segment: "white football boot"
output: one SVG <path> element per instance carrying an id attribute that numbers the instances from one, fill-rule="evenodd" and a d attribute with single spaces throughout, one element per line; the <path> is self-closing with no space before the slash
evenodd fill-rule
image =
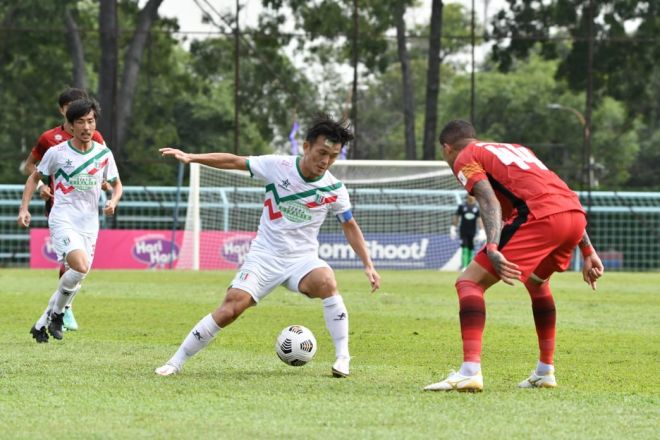
<path id="1" fill-rule="evenodd" d="M 553 388 L 557 387 L 557 384 L 553 369 L 548 373 L 544 375 L 537 375 L 535 371 L 532 372 L 530 377 L 523 381 L 518 384 L 518 388 Z"/>
<path id="2" fill-rule="evenodd" d="M 338 378 L 345 378 L 349 376 L 349 371 L 350 357 L 338 357 L 332 367 L 332 373 L 333 377 Z"/>
<path id="3" fill-rule="evenodd" d="M 178 368 L 173 365 L 169 364 L 165 364 L 165 365 L 155 369 L 155 373 L 162 376 L 168 376 L 177 374 L 180 372 L 179 368 Z"/>
<path id="4" fill-rule="evenodd" d="M 453 391 L 453 390 L 461 392 L 481 392 L 483 389 L 483 378 L 481 372 L 471 376 L 466 376 L 462 375 L 458 372 L 452 371 L 446 379 L 440 382 L 428 385 L 423 389 L 426 391 Z"/>

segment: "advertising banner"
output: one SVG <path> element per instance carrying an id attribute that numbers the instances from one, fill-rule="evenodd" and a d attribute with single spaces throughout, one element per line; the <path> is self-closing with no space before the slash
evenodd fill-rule
<path id="1" fill-rule="evenodd" d="M 172 232 L 168 230 L 101 230 L 98 237 L 93 265 L 94 269 L 165 269 L 170 267 L 170 261 L 175 269 L 181 257 L 184 262 L 188 260 L 188 255 L 180 256 L 184 232 L 177 231 L 172 244 Z M 365 240 L 374 264 L 380 269 L 456 269 L 458 264 L 459 244 L 445 235 L 429 234 L 383 234 L 365 234 Z M 230 232 L 216 231 L 202 231 L 200 239 L 200 268 L 205 270 L 238 268 L 243 262 L 255 233 L 235 231 Z M 319 234 L 319 256 L 336 269 L 362 267 L 360 260 L 341 233 L 329 234 Z M 30 229 L 30 268 L 53 268 L 58 266 L 57 257 L 51 243 L 48 229 Z"/>

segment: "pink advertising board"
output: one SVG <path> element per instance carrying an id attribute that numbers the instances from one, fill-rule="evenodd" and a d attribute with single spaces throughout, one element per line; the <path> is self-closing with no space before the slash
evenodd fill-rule
<path id="1" fill-rule="evenodd" d="M 103 230 L 99 232 L 93 265 L 93 269 L 146 269 L 169 268 L 172 257 L 175 269 L 181 258 L 189 259 L 189 256 L 181 256 L 181 245 L 183 238 L 183 231 L 175 233 L 174 248 L 172 248 L 172 232 L 168 230 Z M 249 248 L 249 243 L 256 234 L 251 232 L 233 232 L 207 231 L 202 233 L 200 244 L 200 253 L 201 269 L 236 269 L 242 261 Z M 38 228 L 30 230 L 30 268 L 54 268 L 58 266 L 56 254 L 51 243 L 48 229 Z"/>

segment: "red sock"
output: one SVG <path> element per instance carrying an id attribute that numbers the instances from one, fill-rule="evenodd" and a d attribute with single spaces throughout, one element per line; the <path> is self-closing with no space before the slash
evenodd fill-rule
<path id="1" fill-rule="evenodd" d="M 460 280 L 455 283 L 458 295 L 460 312 L 459 313 L 463 346 L 463 362 L 480 362 L 480 356 L 482 348 L 482 337 L 485 324 L 486 314 L 484 296 L 484 289 L 478 284 L 472 281 L 466 280 Z"/>
<path id="2" fill-rule="evenodd" d="M 556 310 L 554 301 L 548 281 L 540 285 L 528 279 L 525 285 L 531 297 L 533 314 L 534 317 L 540 352 L 540 361 L 549 364 L 553 364 L 553 360 L 555 348 L 556 320 Z"/>

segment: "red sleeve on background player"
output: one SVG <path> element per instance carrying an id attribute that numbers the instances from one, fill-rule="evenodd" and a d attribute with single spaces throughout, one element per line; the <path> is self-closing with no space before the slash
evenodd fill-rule
<path id="1" fill-rule="evenodd" d="M 99 131 L 95 131 L 93 134 L 92 139 L 96 142 L 100 144 L 105 144 L 105 142 L 102 136 Z"/>
<path id="2" fill-rule="evenodd" d="M 486 173 L 482 165 L 477 160 L 472 153 L 474 147 L 468 146 L 459 154 L 454 163 L 454 173 L 459 181 L 470 194 L 475 183 L 481 180 L 487 179 Z"/>
<path id="3" fill-rule="evenodd" d="M 38 161 L 42 160 L 44 155 L 49 148 L 49 145 L 46 138 L 46 133 L 42 133 L 39 138 L 36 144 L 33 148 L 31 153 Z"/>

